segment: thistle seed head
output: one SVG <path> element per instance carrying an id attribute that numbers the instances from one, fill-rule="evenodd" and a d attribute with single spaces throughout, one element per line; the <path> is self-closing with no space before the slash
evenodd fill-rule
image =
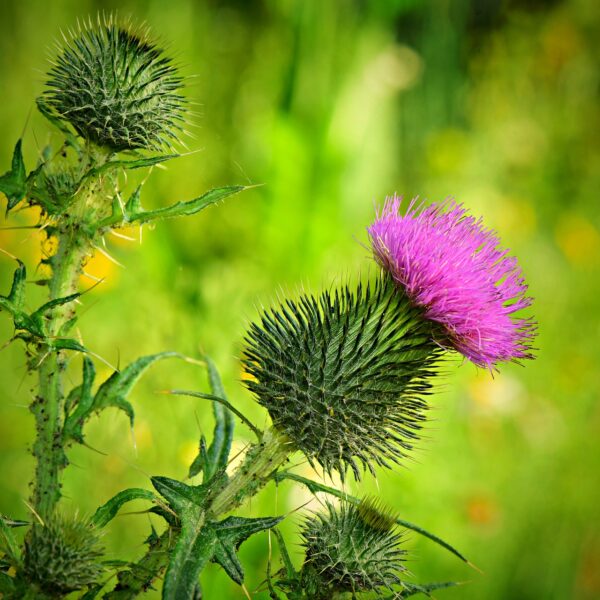
<path id="1" fill-rule="evenodd" d="M 184 98 L 179 94 L 184 82 L 170 59 L 151 42 L 146 31 L 135 31 L 128 25 L 120 26 L 111 16 L 94 25 L 88 23 L 68 38 L 50 70 L 42 99 L 59 118 L 68 123 L 84 138 L 100 146 L 116 151 L 141 149 L 154 150 L 170 146 L 182 131 L 183 122 Z"/>
<path id="2" fill-rule="evenodd" d="M 385 510 L 375 501 L 365 500 L 357 506 L 343 502 L 338 509 L 327 502 L 325 512 L 315 514 L 306 521 L 301 533 L 306 554 L 302 572 L 303 587 L 307 592 L 310 599 L 330 598 L 335 593 L 381 592 L 401 583 L 400 575 L 406 570 L 402 564 L 405 553 L 400 547 L 401 536 L 395 525 L 395 515 Z"/>
<path id="3" fill-rule="evenodd" d="M 349 467 L 358 480 L 363 469 L 374 471 L 374 465 L 389 466 L 388 461 L 396 462 L 412 447 L 425 416 L 426 403 L 424 398 L 430 391 L 430 379 L 435 373 L 435 362 L 441 351 L 433 339 L 431 323 L 423 318 L 420 310 L 412 306 L 406 297 L 397 293 L 392 279 L 380 279 L 374 284 L 351 291 L 348 287 L 317 297 L 303 296 L 297 301 L 288 300 L 277 309 L 263 314 L 261 323 L 252 325 L 247 336 L 243 362 L 249 378 L 245 383 L 270 414 L 275 429 L 286 435 L 294 448 L 303 452 L 311 463 L 319 463 L 328 474 L 336 470 L 343 479 Z"/>
<path id="4" fill-rule="evenodd" d="M 98 562 L 103 553 L 97 532 L 87 522 L 76 517 L 67 517 L 60 515 L 54 515 L 44 525 L 38 524 L 33 525 L 25 541 L 24 568 L 28 580 L 36 583 L 44 593 L 51 595 L 63 595 L 81 589 L 96 582 L 102 573 L 104 568 Z"/>

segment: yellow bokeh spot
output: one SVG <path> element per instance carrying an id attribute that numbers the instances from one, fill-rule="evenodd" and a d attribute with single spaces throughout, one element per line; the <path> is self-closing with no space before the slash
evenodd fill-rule
<path id="1" fill-rule="evenodd" d="M 138 450 L 143 450 L 152 446 L 153 442 L 153 437 L 151 429 L 149 425 L 146 421 L 141 421 L 136 424 L 135 429 L 135 442 Z"/>
<path id="2" fill-rule="evenodd" d="M 555 237 L 558 245 L 568 260 L 573 264 L 583 266 L 587 266 L 597 264 L 600 256 L 600 234 L 593 224 L 581 216 L 577 215 L 569 214 L 563 217 L 556 228 Z"/>
<path id="3" fill-rule="evenodd" d="M 96 291 L 104 291 L 114 286 L 118 279 L 119 273 L 119 268 L 117 264 L 109 259 L 107 256 L 99 252 L 97 252 L 84 264 L 84 272 L 80 279 L 81 286 L 85 288 L 89 287 L 99 280 L 103 281 L 96 289 Z"/>

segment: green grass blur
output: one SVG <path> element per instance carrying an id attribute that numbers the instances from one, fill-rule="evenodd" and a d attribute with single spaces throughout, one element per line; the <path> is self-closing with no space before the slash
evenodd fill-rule
<path id="1" fill-rule="evenodd" d="M 600 3 L 594 0 L 441 0 L 329 0 L 128 0 L 116 2 L 22 0 L 0 4 L 0 81 L 2 86 L 0 173 L 7 170 L 15 141 L 23 134 L 29 168 L 52 130 L 33 110 L 54 41 L 79 18 L 118 8 L 121 15 L 145 20 L 178 58 L 190 80 L 189 97 L 198 103 L 190 154 L 153 173 L 144 190 L 148 207 L 191 198 L 212 186 L 233 183 L 265 184 L 189 219 L 166 222 L 144 232 L 142 244 L 111 238 L 106 242 L 124 269 L 99 258 L 86 268 L 107 281 L 84 297 L 79 327 L 86 345 L 112 364 L 125 364 L 140 354 L 172 349 L 194 357 L 206 351 L 219 364 L 231 400 L 262 427 L 267 418 L 240 383 L 239 355 L 245 328 L 261 306 L 302 288 L 315 291 L 370 269 L 365 230 L 387 193 L 437 200 L 453 195 L 494 228 L 520 260 L 530 284 L 539 323 L 538 359 L 525 367 L 507 366 L 495 377 L 455 360 L 433 400 L 432 423 L 409 468 L 366 479 L 359 492 L 379 493 L 407 519 L 447 539 L 484 571 L 481 575 L 427 540 L 408 534 L 409 567 L 417 581 L 458 580 L 470 583 L 436 595 L 439 599 L 530 600 L 600 599 L 600 210 Z M 124 415 L 109 411 L 88 426 L 87 441 L 105 454 L 74 447 L 64 485 L 65 509 L 89 513 L 123 487 L 148 486 L 148 475 L 185 476 L 201 431 L 210 432 L 210 407 L 198 400 L 156 394 L 171 387 L 206 389 L 205 373 L 197 366 L 167 360 L 152 369 L 131 396 L 136 412 L 135 447 Z M 13 343 L 0 353 L 0 513 L 27 519 L 33 421 L 27 410 L 33 380 L 26 372 L 22 346 Z M 140 555 L 150 519 L 146 514 L 117 517 L 104 541 L 112 557 Z M 305 491 L 288 485 L 265 491 L 250 507 L 255 516 L 294 510 L 309 499 Z M 242 551 L 249 590 L 255 591 L 264 579 L 269 541 L 265 534 L 248 542 Z M 39 238 L 29 232 L 0 230 L 0 247 L 23 257 L 32 274 L 39 259 Z M 244 598 L 242 591 L 213 566 L 202 576 L 206 598 Z M 7 289 L 14 264 L 0 253 L 0 286 Z M 300 551 L 292 538 L 301 516 L 294 512 L 284 528 L 300 560 Z M 11 337 L 11 323 L 0 314 L 0 344 Z M 247 428 L 238 426 L 238 448 L 252 438 Z M 32 286 L 30 304 L 37 305 L 43 291 Z M 22 212 L 0 226 L 27 220 Z M 99 376 L 111 371 L 99 364 Z"/>

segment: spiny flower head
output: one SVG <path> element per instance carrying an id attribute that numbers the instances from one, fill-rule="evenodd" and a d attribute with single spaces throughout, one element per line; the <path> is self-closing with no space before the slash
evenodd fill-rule
<path id="1" fill-rule="evenodd" d="M 35 582 L 44 593 L 51 595 L 62 595 L 81 589 L 98 581 L 104 569 L 99 562 L 103 552 L 99 544 L 98 532 L 91 528 L 88 522 L 76 517 L 69 517 L 58 514 L 53 516 L 44 524 L 33 525 L 25 541 L 24 567 L 28 580 Z"/>
<path id="2" fill-rule="evenodd" d="M 243 361 L 250 378 L 245 383 L 270 414 L 275 429 L 284 434 L 294 448 L 303 452 L 311 464 L 318 463 L 329 473 L 336 470 L 343 479 L 348 468 L 359 480 L 361 467 L 374 473 L 374 465 L 389 466 L 388 461 L 396 462 L 412 447 L 424 420 L 425 400 L 431 386 L 429 381 L 435 372 L 434 363 L 441 350 L 432 338 L 431 323 L 423 319 L 420 310 L 412 306 L 405 296 L 398 294 L 393 283 L 387 279 L 378 279 L 375 284 L 351 290 L 347 287 L 332 293 L 326 292 L 317 297 L 303 296 L 297 301 L 288 300 L 277 309 L 263 314 L 261 323 L 252 325 L 246 339 L 247 344 Z"/>
<path id="3" fill-rule="evenodd" d="M 395 526 L 396 516 L 384 509 L 376 501 L 364 500 L 357 506 L 344 502 L 337 508 L 327 502 L 324 513 L 317 513 L 307 519 L 301 532 L 306 555 L 302 570 L 303 588 L 311 599 L 331 598 L 334 593 L 345 593 L 376 592 L 378 596 L 401 582 L 400 577 L 405 570 L 402 562 L 405 553 L 401 548 L 401 535 Z"/>
<path id="4" fill-rule="evenodd" d="M 171 60 L 151 42 L 146 31 L 134 31 L 129 25 L 119 26 L 111 16 L 93 25 L 89 22 L 68 38 L 48 74 L 48 78 L 42 99 L 59 118 L 67 122 L 84 138 L 98 145 L 116 151 L 140 149 L 157 150 L 172 143 L 182 131 L 184 100 L 179 92 L 184 84 Z"/>
<path id="5" fill-rule="evenodd" d="M 450 201 L 425 207 L 412 201 L 404 215 L 399 214 L 401 199 L 394 197 L 386 202 L 385 207 L 368 230 L 376 260 L 391 276 L 415 306 L 422 307 L 425 317 L 443 326 L 445 339 L 439 341 L 452 347 L 478 366 L 493 369 L 499 362 L 531 358 L 531 342 L 535 332 L 535 324 L 531 319 L 515 316 L 517 312 L 530 306 L 532 300 L 527 295 L 527 287 L 517 260 L 500 246 L 500 240 L 494 232 L 485 228 L 481 220 L 469 215 L 462 205 Z"/>

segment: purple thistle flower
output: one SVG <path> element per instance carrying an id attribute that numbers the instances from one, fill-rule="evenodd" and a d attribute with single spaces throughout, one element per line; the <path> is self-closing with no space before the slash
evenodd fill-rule
<path id="1" fill-rule="evenodd" d="M 535 334 L 536 323 L 528 318 L 516 318 L 513 314 L 531 305 L 532 299 L 526 296 L 527 287 L 516 258 L 508 256 L 508 251 L 499 246 L 500 240 L 493 231 L 484 228 L 482 221 L 469 215 L 462 205 L 449 201 L 425 207 L 413 199 L 404 216 L 399 214 L 401 199 L 395 196 L 387 199 L 384 208 L 368 231 L 376 260 L 404 290 L 414 304 L 424 309 L 425 317 L 442 325 L 448 338 L 440 343 L 453 347 L 478 366 L 493 369 L 500 362 L 518 359 L 532 358 L 531 342 Z"/>

